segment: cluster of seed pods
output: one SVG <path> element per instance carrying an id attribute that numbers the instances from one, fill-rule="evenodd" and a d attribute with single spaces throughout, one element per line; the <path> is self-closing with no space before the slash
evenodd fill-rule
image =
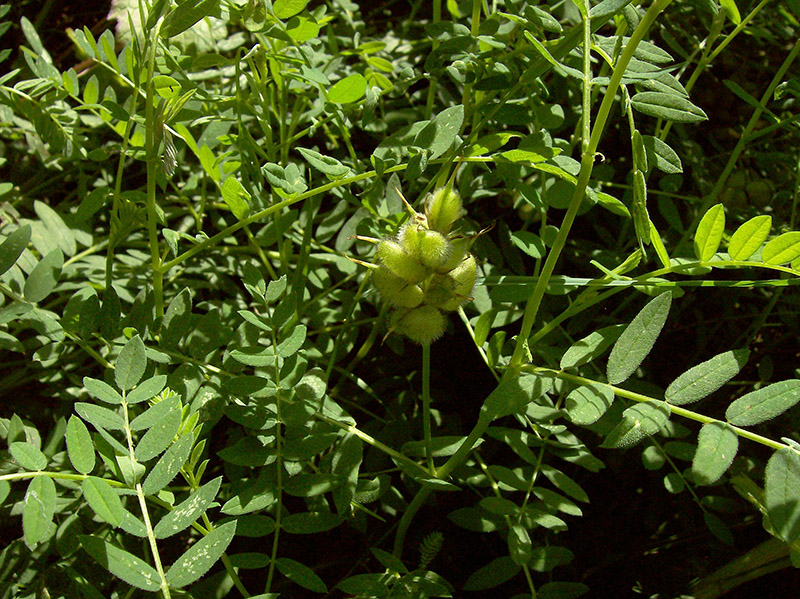
<path id="1" fill-rule="evenodd" d="M 376 260 L 378 265 L 371 275 L 374 285 L 385 301 L 391 306 L 390 319 L 390 332 L 398 332 L 423 345 L 430 344 L 441 336 L 445 330 L 447 322 L 444 312 L 453 311 L 469 300 L 477 275 L 476 260 L 468 251 L 474 238 L 461 235 L 452 228 L 463 212 L 461 200 L 458 194 L 448 186 L 438 189 L 429 195 L 425 203 L 425 214 L 420 214 L 410 208 L 412 216 L 402 228 L 396 238 L 381 240 L 377 247 Z"/>

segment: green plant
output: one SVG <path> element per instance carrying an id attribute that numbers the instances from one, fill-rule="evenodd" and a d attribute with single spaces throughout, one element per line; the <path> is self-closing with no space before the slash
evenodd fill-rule
<path id="1" fill-rule="evenodd" d="M 154 0 L 129 15 L 116 7 L 130 37 L 78 27 L 68 32 L 78 58 L 51 56 L 41 36 L 48 6 L 33 20 L 2 7 L 0 32 L 24 40 L 17 55 L 3 50 L 0 61 L 13 65 L 0 79 L 0 236 L 0 342 L 4 351 L 0 500 L 7 543 L 0 554 L 0 597 L 268 597 L 272 596 L 437 597 L 492 590 L 504 596 L 576 597 L 593 582 L 572 530 L 622 449 L 626 476 L 651 481 L 628 457 L 637 451 L 647 472 L 665 469 L 659 493 L 645 498 L 657 522 L 623 527 L 661 541 L 679 524 L 659 507 L 681 504 L 679 523 L 689 530 L 701 521 L 719 545 L 733 545 L 738 521 L 759 516 L 776 550 L 798 564 L 800 447 L 793 407 L 800 398 L 796 335 L 800 249 L 798 225 L 797 6 L 727 0 L 529 4 L 521 1 L 412 3 L 410 14 L 396 17 L 346 1 L 315 5 L 299 0 Z M 748 120 L 698 129 L 708 116 L 693 100 L 707 88 L 728 90 Z M 749 63 L 754 81 L 713 81 L 746 33 L 763 46 L 766 59 Z M 688 579 L 643 582 L 650 593 L 686 591 Z M 689 556 L 698 577 L 708 575 L 698 554 Z M 488 538 L 477 563 L 469 548 Z M 415 210 L 399 193 L 423 199 Z"/>

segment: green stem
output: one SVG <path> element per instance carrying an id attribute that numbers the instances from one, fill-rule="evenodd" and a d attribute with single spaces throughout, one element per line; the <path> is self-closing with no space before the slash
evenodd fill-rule
<path id="1" fill-rule="evenodd" d="M 654 23 L 658 15 L 670 4 L 671 0 L 656 0 L 650 7 L 638 26 L 631 36 L 615 67 L 596 118 L 588 145 L 582 156 L 581 167 L 575 189 L 566 214 L 543 267 L 541 275 L 524 311 L 523 321 L 512 358 L 504 377 L 513 377 L 519 372 L 526 355 L 527 343 L 540 306 L 557 261 L 565 246 L 570 230 L 581 204 L 592 173 L 594 157 L 624 73 L 638 45 Z M 589 120 L 588 114 L 584 114 L 584 119 Z M 589 52 L 590 48 L 585 48 L 584 52 Z M 584 85 L 584 95 L 588 91 Z"/>
<path id="2" fill-rule="evenodd" d="M 161 561 L 156 539 L 150 518 L 145 496 L 140 482 L 135 482 L 135 489 L 146 530 L 153 561 L 160 579 L 161 591 L 164 599 L 171 599 L 169 587 Z M 124 420 L 124 429 L 128 450 L 128 456 L 132 475 L 137 471 L 136 467 L 137 463 L 135 458 L 128 406 L 126 398 L 126 392 L 123 391 L 122 409 Z"/>
<path id="3" fill-rule="evenodd" d="M 616 396 L 643 403 L 647 402 L 664 404 L 668 407 L 671 413 L 702 424 L 715 423 L 722 423 L 727 425 L 739 436 L 776 450 L 787 448 L 787 445 L 717 419 L 670 404 L 662 400 L 605 383 L 555 370 L 528 365 L 523 367 L 524 371 L 537 374 L 545 373 L 551 376 L 580 385 L 589 385 L 606 384 Z"/>
<path id="4" fill-rule="evenodd" d="M 431 425 L 430 410 L 430 345 L 426 344 L 422 346 L 422 361 L 423 365 L 422 372 L 422 388 L 423 410 L 423 429 L 425 446 L 428 468 L 432 474 L 435 472 L 432 451 Z"/>
<path id="5" fill-rule="evenodd" d="M 155 94 L 154 85 L 155 60 L 158 44 L 159 34 L 163 19 L 159 19 L 150 37 L 150 43 L 147 56 L 148 79 L 146 89 L 146 98 L 145 117 L 147 168 L 146 195 L 147 227 L 153 274 L 153 286 L 156 317 L 160 319 L 164 316 L 163 293 L 163 280 L 164 272 L 161 265 L 157 226 L 158 218 L 156 206 L 156 188 L 158 161 L 158 145 L 155 134 L 155 127 L 162 125 L 156 122 L 154 111 Z"/>

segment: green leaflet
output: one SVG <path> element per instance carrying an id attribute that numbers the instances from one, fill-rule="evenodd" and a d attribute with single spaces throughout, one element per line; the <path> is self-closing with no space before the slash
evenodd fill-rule
<path id="1" fill-rule="evenodd" d="M 685 405 L 699 400 L 713 393 L 738 373 L 747 361 L 750 351 L 742 349 L 722 353 L 690 369 L 681 375 L 670 384 L 665 392 L 665 400 L 674 405 Z"/>
<path id="2" fill-rule="evenodd" d="M 276 560 L 276 565 L 279 571 L 285 576 L 297 584 L 316 593 L 327 593 L 327 588 L 323 581 L 308 567 L 296 561 L 289 558 L 282 557 Z"/>
<path id="3" fill-rule="evenodd" d="M 582 365 L 588 363 L 603 354 L 607 348 L 611 346 L 619 337 L 625 328 L 625 323 L 602 328 L 596 331 L 574 343 L 565 353 L 562 357 L 560 363 L 560 368 L 564 369 Z"/>
<path id="4" fill-rule="evenodd" d="M 653 402 L 647 402 L 634 405 L 626 409 L 623 413 L 621 422 L 614 427 L 601 446 L 606 447 L 621 448 L 636 444 L 645 437 L 653 435 L 666 425 L 670 415 L 670 410 L 665 404 Z"/>
<path id="5" fill-rule="evenodd" d="M 183 436 L 168 449 L 155 465 L 150 472 L 142 485 L 143 492 L 147 495 L 151 495 L 156 493 L 170 483 L 180 470 L 189 458 L 193 443 L 193 435 L 190 433 Z"/>
<path id="6" fill-rule="evenodd" d="M 180 414 L 181 406 L 180 396 L 171 396 L 164 400 L 153 405 L 130 422 L 130 427 L 132 431 L 137 431 L 146 430 L 155 425 L 168 416 L 172 412 L 177 410 Z"/>
<path id="7" fill-rule="evenodd" d="M 204 485 L 194 492 L 185 500 L 177 505 L 160 520 L 154 528 L 155 538 L 166 538 L 182 531 L 188 527 L 200 517 L 208 508 L 214 500 L 222 482 L 222 477 L 218 477 Z"/>
<path id="8" fill-rule="evenodd" d="M 121 415 L 107 408 L 93 404 L 82 402 L 77 402 L 74 407 L 79 416 L 99 429 L 124 430 L 125 423 Z"/>
<path id="9" fill-rule="evenodd" d="M 67 424 L 66 435 L 66 440 L 67 450 L 70 461 L 75 469 L 82 474 L 88 474 L 93 470 L 95 463 L 95 455 L 94 448 L 91 437 L 87 428 L 81 419 L 74 415 L 71 415 Z"/>
<path id="10" fill-rule="evenodd" d="M 522 565 L 527 563 L 531 557 L 532 553 L 532 545 L 530 537 L 526 528 L 522 524 L 516 523 L 510 527 L 507 539 L 510 557 L 515 564 Z"/>
<path id="11" fill-rule="evenodd" d="M 656 137 L 648 135 L 642 135 L 642 140 L 650 165 L 668 174 L 675 174 L 683 172 L 681 160 L 677 154 L 670 146 L 660 139 Z"/>
<path id="12" fill-rule="evenodd" d="M 104 402 L 115 405 L 118 405 L 122 403 L 123 399 L 121 395 L 109 385 L 103 381 L 89 377 L 84 377 L 83 382 L 86 388 L 93 397 Z"/>
<path id="13" fill-rule="evenodd" d="M 767 238 L 771 229 L 772 217 L 768 215 L 761 215 L 752 218 L 743 224 L 735 231 L 731 237 L 728 248 L 728 254 L 732 260 L 746 260 L 752 256 L 761 246 Z"/>
<path id="14" fill-rule="evenodd" d="M 26 470 L 35 471 L 40 471 L 45 469 L 48 463 L 48 459 L 38 448 L 27 442 L 14 442 L 9 445 L 9 451 L 16 462 Z"/>
<path id="15" fill-rule="evenodd" d="M 348 76 L 334 84 L 328 92 L 328 101 L 338 104 L 343 104 L 355 102 L 364 96 L 366 92 L 367 84 L 366 79 L 360 74 L 356 73 Z"/>
<path id="16" fill-rule="evenodd" d="M 245 189 L 236 177 L 231 175 L 226 178 L 221 187 L 221 192 L 224 201 L 235 217 L 239 220 L 246 218 L 250 211 L 250 203 L 251 195 Z"/>
<path id="17" fill-rule="evenodd" d="M 304 10 L 309 0 L 276 0 L 273 4 L 273 10 L 276 17 L 284 20 L 294 16 Z"/>
<path id="18" fill-rule="evenodd" d="M 23 291 L 24 296 L 27 301 L 34 303 L 44 300 L 55 288 L 60 276 L 63 263 L 63 255 L 61 250 L 57 248 L 49 252 L 35 267 L 26 280 Z"/>
<path id="19" fill-rule="evenodd" d="M 580 425 L 588 425 L 597 421 L 614 402 L 614 393 L 610 386 L 600 383 L 593 383 L 574 389 L 568 396 L 566 400 L 566 406 L 571 422 Z"/>
<path id="20" fill-rule="evenodd" d="M 181 425 L 182 407 L 178 397 L 176 395 L 177 402 L 166 400 L 155 405 L 152 409 L 168 403 L 169 411 L 159 410 L 160 417 L 149 427 L 136 446 L 134 454 L 138 461 L 145 462 L 157 456 L 171 444 Z"/>
<path id="21" fill-rule="evenodd" d="M 56 498 L 56 490 L 53 480 L 48 476 L 36 476 L 30 481 L 25 495 L 22 516 L 22 521 L 25 543 L 31 547 L 43 539 L 52 523 L 55 510 Z"/>
<path id="22" fill-rule="evenodd" d="M 521 567 L 513 562 L 510 557 L 506 556 L 496 559 L 472 573 L 464 584 L 463 589 L 467 591 L 479 591 L 493 588 L 514 577 L 520 571 Z"/>
<path id="23" fill-rule="evenodd" d="M 569 564 L 574 559 L 574 555 L 567 547 L 553 546 L 542 546 L 534 549 L 527 565 L 538 572 L 548 572 L 559 566 Z"/>
<path id="24" fill-rule="evenodd" d="M 792 262 L 800 256 L 800 232 L 794 231 L 790 231 L 779 236 L 769 241 L 764 248 L 762 254 L 762 259 L 765 263 L 778 265 Z"/>
<path id="25" fill-rule="evenodd" d="M 699 260 L 704 262 L 710 260 L 717 251 L 721 242 L 725 226 L 725 216 L 723 204 L 717 204 L 708 210 L 699 223 L 695 233 L 694 244 L 694 249 L 695 255 Z"/>
<path id="26" fill-rule="evenodd" d="M 6 238 L 0 246 L 0 276 L 12 267 L 23 253 L 31 239 L 31 228 L 29 224 L 18 228 Z"/>
<path id="27" fill-rule="evenodd" d="M 84 479 L 81 485 L 81 490 L 85 499 L 94 512 L 103 520 L 116 527 L 120 525 L 125 516 L 125 512 L 118 494 L 113 490 L 105 479 L 90 476 Z"/>
<path id="28" fill-rule="evenodd" d="M 166 385 L 167 379 L 167 375 L 156 375 L 138 384 L 134 390 L 127 395 L 126 400 L 129 404 L 134 404 L 149 400 L 153 398 L 163 390 Z"/>
<path id="29" fill-rule="evenodd" d="M 189 548 L 169 569 L 166 574 L 166 578 L 170 585 L 179 588 L 186 586 L 197 580 L 205 574 L 223 554 L 234 537 L 237 522 L 233 521 L 217 527 Z"/>
<path id="30" fill-rule="evenodd" d="M 138 334 L 127 342 L 120 352 L 115 365 L 115 381 L 118 387 L 123 390 L 128 390 L 134 387 L 139 381 L 144 373 L 147 363 L 145 348 L 144 344 Z"/>
<path id="31" fill-rule="evenodd" d="M 788 379 L 767 386 L 749 393 L 732 402 L 726 411 L 726 420 L 736 426 L 751 426 L 775 418 L 796 404 L 800 399 L 800 379 Z"/>
<path id="32" fill-rule="evenodd" d="M 792 449 L 784 448 L 776 451 L 769 460 L 765 472 L 765 502 L 768 516 L 776 534 L 787 543 L 794 543 L 800 536 L 800 455 Z"/>
<path id="33" fill-rule="evenodd" d="M 671 303 L 671 293 L 662 293 L 646 304 L 620 336 L 612 349 L 607 366 L 607 375 L 609 383 L 616 385 L 626 380 L 638 367 L 651 350 L 666 321 Z"/>
<path id="34" fill-rule="evenodd" d="M 134 587 L 148 591 L 157 591 L 160 587 L 158 572 L 146 562 L 123 549 L 97 536 L 87 535 L 81 535 L 80 540 L 82 548 L 112 574 Z"/>
<path id="35" fill-rule="evenodd" d="M 692 467 L 693 478 L 698 484 L 709 485 L 717 481 L 731 465 L 738 449 L 738 436 L 728 423 L 712 422 L 704 425 L 698 434 L 697 449 L 693 458 Z"/>
<path id="36" fill-rule="evenodd" d="M 539 375 L 523 374 L 521 376 L 508 380 L 496 388 L 485 400 L 480 413 L 481 419 L 487 419 L 491 421 L 523 410 L 529 402 L 534 400 L 550 390 L 553 384 L 553 378 Z"/>
<path id="37" fill-rule="evenodd" d="M 210 14 L 218 5 L 218 0 L 186 0 L 180 4 L 165 17 L 160 32 L 163 37 L 167 39 L 180 34 L 192 27 L 202 19 Z"/>
<path id="38" fill-rule="evenodd" d="M 304 148 L 297 148 L 297 150 L 306 160 L 310 165 L 324 174 L 334 179 L 338 179 L 347 175 L 351 172 L 350 168 L 344 165 L 336 159 L 322 154 L 316 151 Z"/>
<path id="39" fill-rule="evenodd" d="M 634 109 L 646 115 L 676 122 L 692 123 L 707 120 L 707 115 L 698 107 L 682 96 L 670 93 L 646 91 L 635 94 L 631 99 L 631 104 Z"/>

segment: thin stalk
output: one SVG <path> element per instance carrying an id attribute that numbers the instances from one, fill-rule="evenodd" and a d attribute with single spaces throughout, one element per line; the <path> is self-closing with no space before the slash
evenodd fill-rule
<path id="1" fill-rule="evenodd" d="M 276 418 L 275 434 L 276 472 L 276 488 L 277 504 L 275 518 L 276 523 L 267 578 L 265 588 L 265 594 L 270 594 L 278 552 L 283 509 L 282 503 L 283 495 L 283 481 L 282 436 L 281 428 L 282 424 L 281 405 L 280 394 L 275 404 Z M 273 326 L 271 331 L 272 341 L 272 346 L 274 350 L 275 380 L 278 384 L 278 395 L 281 391 L 280 384 L 280 371 L 277 351 L 278 343 L 277 334 Z"/>
<path id="2" fill-rule="evenodd" d="M 161 267 L 161 257 L 159 247 L 157 224 L 158 220 L 156 205 L 156 185 L 158 162 L 157 152 L 158 148 L 155 135 L 156 118 L 154 112 L 155 91 L 154 84 L 155 60 L 160 30 L 163 19 L 159 19 L 154 29 L 149 37 L 150 41 L 147 57 L 148 71 L 148 80 L 146 88 L 145 127 L 146 135 L 147 171 L 146 196 L 147 227 L 152 266 L 154 298 L 156 317 L 161 319 L 164 315 L 163 294 L 163 280 L 164 272 Z"/>
<path id="3" fill-rule="evenodd" d="M 620 57 L 612 75 L 592 129 L 590 138 L 582 157 L 581 167 L 575 189 L 566 214 L 542 269 L 542 273 L 524 311 L 523 321 L 511 361 L 504 377 L 516 376 L 526 355 L 527 343 L 540 306 L 557 261 L 565 246 L 570 230 L 584 197 L 592 172 L 596 152 L 624 73 L 639 43 L 650 29 L 658 16 L 671 2 L 671 0 L 656 0 L 650 7 L 631 37 Z M 590 25 L 587 17 L 585 26 L 588 30 Z M 589 115 L 584 113 L 584 120 L 589 121 Z M 584 95 L 589 91 L 584 85 Z M 589 52 L 591 48 L 585 48 L 583 52 Z"/>
<path id="4" fill-rule="evenodd" d="M 665 404 L 673 414 L 704 424 L 713 423 L 721 423 L 726 424 L 739 436 L 773 449 L 780 449 L 789 448 L 786 444 L 778 442 L 750 431 L 714 418 L 671 404 L 659 399 L 624 389 L 616 386 L 560 371 L 548 368 L 535 367 L 527 364 L 522 370 L 536 374 L 545 374 L 580 385 L 599 384 L 607 385 L 616 396 L 643 403 L 647 402 Z"/>
<path id="5" fill-rule="evenodd" d="M 135 489 L 146 530 L 153 561 L 160 580 L 161 591 L 164 599 L 171 599 L 169 587 L 161 561 L 156 539 L 150 518 L 145 495 L 140 482 L 136 482 Z M 128 404 L 126 398 L 127 392 L 123 391 L 122 409 L 124 420 L 124 430 L 128 449 L 131 474 L 136 472 L 136 461 L 134 455 L 134 450 L 129 415 Z"/>
<path id="6" fill-rule="evenodd" d="M 431 119 L 437 88 L 437 79 L 432 77 L 429 80 L 429 84 L 426 101 L 425 112 L 425 119 Z M 439 23 L 441 20 L 441 0 L 433 0 L 433 13 L 432 20 L 433 24 Z M 433 38 L 431 52 L 435 51 L 438 47 L 439 41 Z"/>
<path id="7" fill-rule="evenodd" d="M 422 347 L 422 388 L 423 410 L 423 429 L 424 439 L 428 468 L 432 474 L 435 472 L 432 451 L 431 425 L 430 410 L 430 344 L 424 344 Z"/>

